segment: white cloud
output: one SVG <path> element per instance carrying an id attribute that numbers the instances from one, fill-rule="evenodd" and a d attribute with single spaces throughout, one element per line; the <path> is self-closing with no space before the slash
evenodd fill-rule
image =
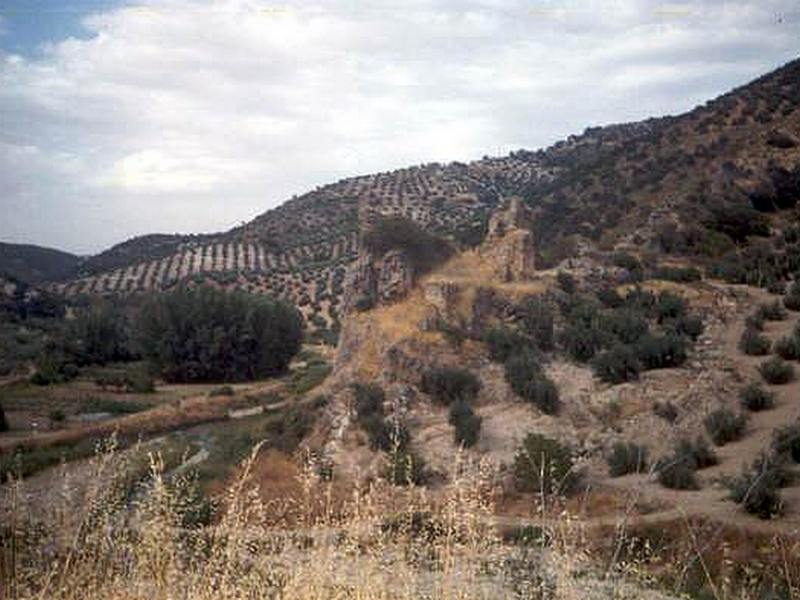
<path id="1" fill-rule="evenodd" d="M 36 59 L 0 54 L 0 207 L 9 218 L 0 223 L 0 238 L 51 244 L 86 253 L 137 234 L 155 231 L 203 231 L 224 229 L 315 186 L 341 177 L 432 161 L 465 160 L 518 147 L 536 148 L 589 126 L 684 110 L 793 57 L 797 24 L 790 1 L 666 3 L 646 0 L 560 1 L 445 0 L 356 3 L 273 2 L 266 0 L 145 0 L 138 4 L 86 16 L 90 39 L 55 41 Z M 774 15 L 789 14 L 781 25 Z"/>

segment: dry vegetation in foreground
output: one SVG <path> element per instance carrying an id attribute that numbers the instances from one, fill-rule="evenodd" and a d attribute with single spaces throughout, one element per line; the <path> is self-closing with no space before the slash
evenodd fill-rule
<path id="1" fill-rule="evenodd" d="M 0 582 L 3 599 L 240 599 L 245 598 L 344 599 L 645 598 L 673 598 L 651 588 L 652 575 L 677 586 L 683 572 L 707 576 L 713 598 L 796 598 L 797 565 L 786 559 L 796 548 L 776 543 L 775 564 L 754 563 L 749 588 L 741 587 L 728 558 L 713 572 L 704 559 L 709 538 L 684 540 L 689 554 L 681 555 L 668 545 L 652 546 L 653 532 L 638 538 L 624 534 L 624 526 L 605 534 L 606 548 L 554 498 L 537 524 L 511 529 L 501 536 L 493 524 L 498 483 L 487 464 L 457 460 L 451 486 L 436 498 L 423 488 L 390 486 L 381 480 L 368 487 L 354 487 L 344 501 L 333 483 L 320 480 L 310 460 L 286 495 L 265 501 L 259 492 L 258 449 L 245 461 L 228 489 L 218 497 L 216 517 L 187 474 L 170 474 L 159 457 L 138 452 L 118 453 L 110 443 L 93 458 L 87 487 L 74 486 L 66 470 L 46 510 L 28 511 L 22 481 L 6 487 L 0 532 Z M 787 583 L 773 596 L 764 595 L 767 576 Z"/>

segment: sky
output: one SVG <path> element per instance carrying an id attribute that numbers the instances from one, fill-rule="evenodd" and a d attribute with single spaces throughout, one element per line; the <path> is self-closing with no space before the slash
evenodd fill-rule
<path id="1" fill-rule="evenodd" d="M 56 247 L 81 254 L 95 253 L 133 236 L 148 233 L 201 233 L 228 229 L 313 188 L 346 177 L 430 162 L 466 161 L 523 148 L 534 150 L 592 126 L 681 113 L 796 58 L 800 52 L 800 6 L 796 0 L 696 0 L 686 4 L 636 0 L 402 0 L 308 0 L 0 0 L 0 240 Z"/>

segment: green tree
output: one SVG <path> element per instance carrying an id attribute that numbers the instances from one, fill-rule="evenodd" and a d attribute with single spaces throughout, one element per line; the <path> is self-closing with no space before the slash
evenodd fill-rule
<path id="1" fill-rule="evenodd" d="M 152 298 L 142 309 L 138 327 L 143 355 L 158 369 L 166 380 L 176 382 L 207 381 L 240 381 L 275 375 L 285 371 L 292 357 L 299 351 L 302 339 L 302 318 L 296 309 L 282 302 L 237 291 L 229 292 L 209 287 L 184 288 Z"/>

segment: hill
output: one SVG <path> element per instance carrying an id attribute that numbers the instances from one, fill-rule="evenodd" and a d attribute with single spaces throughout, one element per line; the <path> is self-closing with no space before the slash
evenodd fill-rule
<path id="1" fill-rule="evenodd" d="M 751 222 L 753 210 L 768 212 L 794 205 L 800 132 L 800 61 L 796 61 L 682 115 L 589 129 L 547 149 L 534 152 L 522 150 L 501 158 L 486 158 L 469 163 L 431 164 L 347 179 L 310 191 L 229 232 L 199 236 L 146 236 L 126 242 L 87 261 L 80 276 L 59 287 L 68 294 L 86 292 L 103 294 L 140 292 L 168 288 L 181 280 L 205 281 L 288 297 L 297 304 L 314 327 L 338 329 L 345 270 L 357 257 L 361 233 L 374 214 L 402 214 L 422 224 L 428 231 L 446 236 L 462 249 L 481 241 L 489 216 L 503 198 L 518 194 L 536 213 L 531 226 L 538 240 L 538 262 L 548 266 L 593 249 L 633 248 L 716 259 L 735 249 L 742 234 L 737 224 Z"/>
<path id="2" fill-rule="evenodd" d="M 0 241 L 0 274 L 29 283 L 38 283 L 46 281 L 57 281 L 73 277 L 77 274 L 77 269 L 81 261 L 80 257 L 63 251 L 32 245 L 4 243 Z"/>

